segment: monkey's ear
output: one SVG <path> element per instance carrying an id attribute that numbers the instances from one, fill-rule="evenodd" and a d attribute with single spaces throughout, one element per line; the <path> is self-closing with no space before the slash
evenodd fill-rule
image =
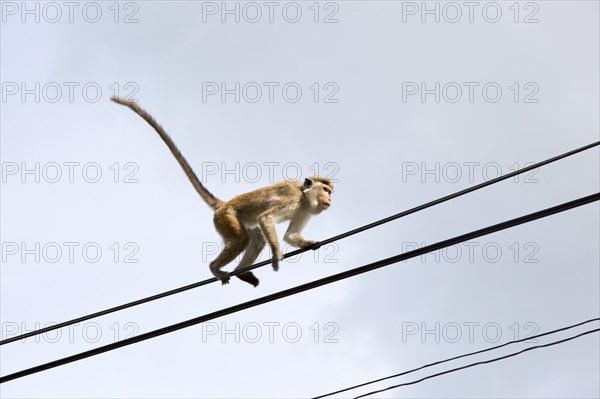
<path id="1" fill-rule="evenodd" d="M 312 179 L 306 178 L 304 182 L 304 188 L 307 189 L 312 187 L 313 183 Z"/>

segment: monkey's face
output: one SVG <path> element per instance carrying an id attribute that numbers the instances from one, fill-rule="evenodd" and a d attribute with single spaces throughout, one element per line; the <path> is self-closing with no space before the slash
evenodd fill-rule
<path id="1" fill-rule="evenodd" d="M 309 202 L 311 210 L 314 214 L 317 214 L 328 209 L 331 204 L 331 195 L 332 191 L 331 187 L 327 185 L 320 182 L 312 182 L 312 183 L 309 189 L 305 190 L 305 194 Z"/>

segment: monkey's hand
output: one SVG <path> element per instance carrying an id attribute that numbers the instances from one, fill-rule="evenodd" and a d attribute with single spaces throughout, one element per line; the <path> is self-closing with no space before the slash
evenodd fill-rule
<path id="1" fill-rule="evenodd" d="M 283 256 L 281 252 L 280 251 L 272 256 L 272 266 L 274 271 L 278 271 L 279 269 L 279 261 L 283 260 Z"/>
<path id="2" fill-rule="evenodd" d="M 299 247 L 302 248 L 306 248 L 314 245 L 320 242 L 316 240 L 303 240 L 303 242 L 301 242 Z"/>
<path id="3" fill-rule="evenodd" d="M 295 232 L 287 232 L 284 236 L 284 241 L 293 246 L 297 248 L 301 248 L 301 249 L 309 247 L 315 245 L 320 241 L 312 240 L 305 240 L 299 233 Z"/>

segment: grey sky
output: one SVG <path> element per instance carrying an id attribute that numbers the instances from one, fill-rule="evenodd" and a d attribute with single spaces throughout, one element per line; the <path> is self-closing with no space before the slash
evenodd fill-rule
<path id="1" fill-rule="evenodd" d="M 427 2 L 428 14 L 420 2 L 228 2 L 227 7 L 240 13 L 222 14 L 223 2 L 99 2 L 51 3 L 2 1 L 1 48 L 1 305 L 2 338 L 212 277 L 207 266 L 220 243 L 211 216 L 158 136 L 134 113 L 109 101 L 111 94 L 131 95 L 163 125 L 211 191 L 223 200 L 278 180 L 321 173 L 338 180 L 331 209 L 310 222 L 303 233 L 307 239 L 324 239 L 599 139 L 599 3 L 594 1 L 504 2 Z M 234 315 L 1 385 L 1 398 L 132 397 L 309 397 L 454 356 L 599 316 L 600 307 L 599 207 L 597 203 Z M 215 284 L 49 334 L 1 347 L 0 368 L 4 375 L 252 299 L 598 191 L 600 187 L 598 148 L 362 234 L 283 263 L 276 274 L 268 266 L 256 272 L 262 283 L 256 290 L 236 279 L 224 287 Z M 600 397 L 600 343 L 597 335 L 382 394 L 377 397 Z M 371 387 L 376 389 L 446 369 L 442 367 Z"/>

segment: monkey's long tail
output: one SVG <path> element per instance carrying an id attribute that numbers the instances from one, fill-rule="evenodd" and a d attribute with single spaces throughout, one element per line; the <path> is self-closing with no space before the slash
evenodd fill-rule
<path id="1" fill-rule="evenodd" d="M 143 109 L 136 103 L 131 100 L 123 99 L 114 95 L 111 100 L 117 103 L 128 107 L 144 119 L 148 123 L 150 124 L 163 140 L 182 168 L 195 189 L 206 203 L 214 210 L 217 210 L 223 203 L 223 201 L 215 197 L 199 180 L 191 167 L 171 138 L 149 113 Z"/>

